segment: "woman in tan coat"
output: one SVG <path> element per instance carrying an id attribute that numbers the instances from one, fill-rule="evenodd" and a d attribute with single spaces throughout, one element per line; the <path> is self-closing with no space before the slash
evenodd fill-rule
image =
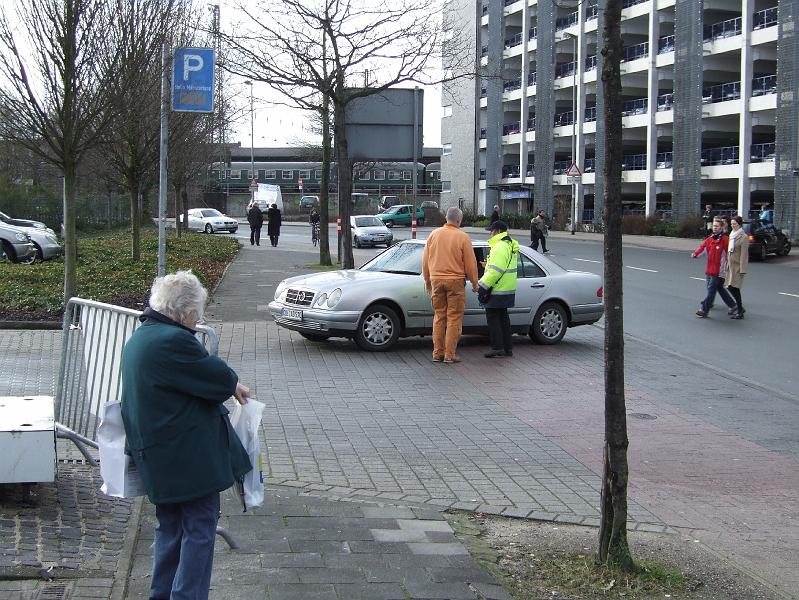
<path id="1" fill-rule="evenodd" d="M 744 277 L 747 271 L 749 258 L 748 249 L 748 236 L 742 227 L 743 221 L 742 216 L 734 216 L 731 220 L 731 231 L 729 235 L 729 243 L 724 285 L 729 291 L 736 303 L 735 312 L 731 315 L 731 319 L 743 319 L 745 311 L 742 304 L 741 289 Z"/>

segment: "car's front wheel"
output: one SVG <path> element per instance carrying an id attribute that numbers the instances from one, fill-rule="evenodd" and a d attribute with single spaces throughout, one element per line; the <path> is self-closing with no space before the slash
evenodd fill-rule
<path id="1" fill-rule="evenodd" d="M 547 302 L 540 307 L 535 316 L 530 328 L 529 335 L 534 342 L 546 345 L 550 345 L 559 343 L 565 335 L 568 324 L 568 320 L 566 312 L 562 306 L 555 302 Z"/>
<path id="2" fill-rule="evenodd" d="M 396 312 L 387 306 L 376 304 L 366 309 L 358 325 L 355 341 L 361 349 L 371 351 L 387 351 L 395 345 L 399 337 L 400 331 L 400 320 Z"/>
<path id="3" fill-rule="evenodd" d="M 791 247 L 792 247 L 790 242 L 786 240 L 785 240 L 782 245 L 778 253 L 781 256 L 786 256 L 790 253 Z"/>
<path id="4" fill-rule="evenodd" d="M 14 258 L 13 251 L 10 247 L 6 242 L 0 241 L 0 263 L 7 262 L 14 262 Z"/>
<path id="5" fill-rule="evenodd" d="M 208 224 L 206 224 L 204 230 L 206 234 L 213 234 L 214 232 L 213 228 L 210 223 Z"/>
<path id="6" fill-rule="evenodd" d="M 354 238 L 354 244 L 356 248 L 362 248 L 362 245 L 360 241 L 356 235 Z"/>

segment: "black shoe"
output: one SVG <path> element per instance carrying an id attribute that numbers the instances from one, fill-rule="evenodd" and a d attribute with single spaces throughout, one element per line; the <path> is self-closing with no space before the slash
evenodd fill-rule
<path id="1" fill-rule="evenodd" d="M 735 320 L 739 320 L 744 319 L 744 314 L 742 313 L 736 313 L 738 314 L 731 315 L 730 318 Z"/>
<path id="2" fill-rule="evenodd" d="M 506 356 L 506 353 L 502 350 L 492 350 L 490 351 L 485 353 L 483 357 L 489 358 L 493 358 L 502 357 Z"/>

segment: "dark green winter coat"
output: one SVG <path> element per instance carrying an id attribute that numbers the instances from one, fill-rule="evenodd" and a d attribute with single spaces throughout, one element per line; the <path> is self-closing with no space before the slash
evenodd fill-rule
<path id="1" fill-rule="evenodd" d="M 124 347 L 121 362 L 122 390 L 122 414 L 127 440 L 127 448 L 139 471 L 151 502 L 157 504 L 184 502 L 226 489 L 252 469 L 247 455 L 230 423 L 227 408 L 222 404 L 233 395 L 238 381 L 238 375 L 219 357 L 210 355 L 190 330 L 148 308 L 142 317 L 143 324 L 135 331 Z"/>

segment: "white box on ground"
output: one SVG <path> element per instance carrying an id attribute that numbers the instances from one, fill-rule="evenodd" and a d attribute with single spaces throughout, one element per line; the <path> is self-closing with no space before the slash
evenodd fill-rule
<path id="1" fill-rule="evenodd" d="M 54 413 L 54 398 L 50 396 L 25 396 L 21 397 L 0 397 L 0 483 L 18 483 L 53 482 L 55 478 L 56 448 Z"/>

